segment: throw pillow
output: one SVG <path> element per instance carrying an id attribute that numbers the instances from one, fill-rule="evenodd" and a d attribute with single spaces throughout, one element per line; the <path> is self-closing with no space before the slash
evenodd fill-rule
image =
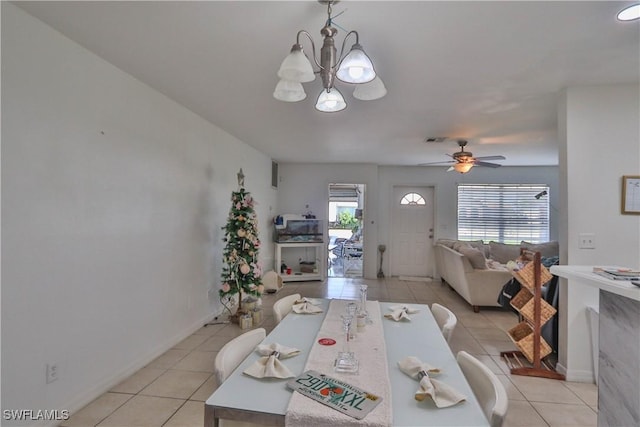
<path id="1" fill-rule="evenodd" d="M 475 248 L 481 251 L 485 257 L 485 258 L 489 258 L 490 256 L 489 249 L 488 245 L 487 247 L 482 240 L 479 240 L 475 241 L 467 241 L 467 242 L 470 246 Z"/>
<path id="2" fill-rule="evenodd" d="M 467 243 L 469 242 L 460 241 L 456 241 L 453 245 L 452 249 L 458 252 L 462 252 L 459 250 L 463 248 L 467 248 L 472 247 Z"/>
<path id="3" fill-rule="evenodd" d="M 508 261 L 517 259 L 520 255 L 520 245 L 507 244 L 491 241 L 489 242 L 491 257 L 492 259 L 502 264 L 506 264 Z"/>
<path id="4" fill-rule="evenodd" d="M 522 241 L 521 246 L 527 249 L 536 252 L 540 251 L 541 257 L 550 257 L 559 256 L 559 245 L 558 241 L 551 241 L 543 243 L 536 244 L 524 241 Z"/>
<path id="5" fill-rule="evenodd" d="M 485 257 L 482 251 L 476 248 L 469 246 L 466 247 L 461 247 L 459 252 L 467 258 L 471 264 L 474 269 L 485 270 L 487 269 Z"/>

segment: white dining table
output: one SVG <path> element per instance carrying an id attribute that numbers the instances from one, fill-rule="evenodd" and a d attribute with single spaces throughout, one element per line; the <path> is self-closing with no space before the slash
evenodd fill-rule
<path id="1" fill-rule="evenodd" d="M 444 339 L 428 305 L 408 304 L 421 311 L 411 315 L 411 320 L 397 322 L 383 317 L 374 318 L 372 322 L 382 322 L 387 355 L 392 405 L 393 426 L 489 426 L 488 422 L 445 339 Z M 217 427 L 219 418 L 253 422 L 265 425 L 284 426 L 287 409 L 292 392 L 286 385 L 287 379 L 256 379 L 243 374 L 244 370 L 260 357 L 256 352 L 252 352 L 214 393 L 205 402 L 205 427 L 213 426 Z M 284 363 L 296 377 L 304 372 L 308 352 L 314 343 L 331 300 L 319 300 L 324 313 L 314 315 L 290 313 L 281 321 L 265 339 L 264 343 L 278 343 L 301 350 L 300 356 L 289 358 Z M 400 371 L 397 362 L 411 355 L 442 370 L 437 378 L 467 396 L 467 400 L 447 408 L 437 408 L 429 398 L 421 402 L 414 399 L 414 394 L 418 387 L 418 382 Z M 381 314 L 390 313 L 389 307 L 399 303 L 380 302 Z M 323 372 L 327 375 L 335 377 L 336 372 Z M 336 353 L 341 347 L 337 344 Z"/>

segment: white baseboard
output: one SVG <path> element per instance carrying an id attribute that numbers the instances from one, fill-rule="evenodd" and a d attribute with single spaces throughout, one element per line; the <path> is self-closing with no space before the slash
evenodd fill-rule
<path id="1" fill-rule="evenodd" d="M 565 376 L 566 381 L 574 382 L 589 383 L 594 384 L 594 375 L 592 371 L 584 370 L 567 370 L 567 368 L 558 362 L 556 365 L 556 371 L 561 374 Z"/>

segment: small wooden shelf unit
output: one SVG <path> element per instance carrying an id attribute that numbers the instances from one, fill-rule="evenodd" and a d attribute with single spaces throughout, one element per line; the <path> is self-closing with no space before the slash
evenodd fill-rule
<path id="1" fill-rule="evenodd" d="M 542 360 L 552 352 L 551 348 L 541 336 L 541 327 L 556 314 L 555 308 L 542 299 L 541 285 L 551 279 L 551 275 L 541 263 L 540 253 L 521 249 L 521 258 L 529 261 L 521 270 L 512 272 L 514 276 L 522 285 L 521 291 L 512 299 L 511 304 L 521 316 L 522 320 L 518 325 L 508 331 L 510 338 L 521 351 L 513 351 L 501 352 L 501 356 L 510 368 L 511 374 L 517 375 L 541 377 L 553 379 L 565 380 L 565 376 L 559 373 L 547 362 Z M 529 363 L 524 362 L 523 356 Z"/>

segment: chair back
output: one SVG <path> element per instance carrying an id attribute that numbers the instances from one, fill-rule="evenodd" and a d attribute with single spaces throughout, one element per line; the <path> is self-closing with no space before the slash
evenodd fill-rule
<path id="1" fill-rule="evenodd" d="M 503 424 L 508 408 L 508 399 L 506 391 L 503 385 L 492 371 L 479 360 L 463 350 L 457 353 L 457 361 L 467 380 L 487 419 L 489 420 L 491 427 L 499 427 Z"/>
<path id="2" fill-rule="evenodd" d="M 432 303 L 431 309 L 436 321 L 442 332 L 442 333 L 449 344 L 454 330 L 457 324 L 457 318 L 453 312 L 447 308 L 437 303 Z"/>
<path id="3" fill-rule="evenodd" d="M 266 332 L 264 328 L 259 328 L 247 332 L 227 342 L 217 354 L 214 363 L 214 373 L 219 386 L 226 380 L 226 379 L 237 367 L 256 347 L 260 342 L 264 340 L 266 336 Z"/>
<path id="4" fill-rule="evenodd" d="M 278 299 L 273 305 L 273 311 L 275 319 L 276 324 L 280 323 L 281 320 L 290 312 L 295 301 L 301 299 L 301 294 L 294 294 Z"/>

